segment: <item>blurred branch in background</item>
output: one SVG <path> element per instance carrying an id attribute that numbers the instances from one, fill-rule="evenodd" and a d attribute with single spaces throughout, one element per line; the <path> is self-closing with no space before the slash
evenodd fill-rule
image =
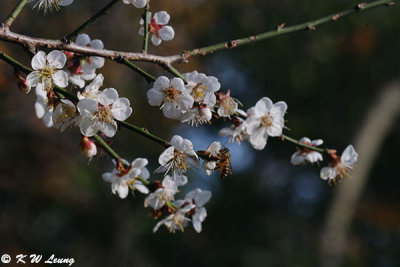
<path id="1" fill-rule="evenodd" d="M 382 144 L 385 138 L 392 128 L 400 112 L 400 80 L 396 80 L 383 88 L 375 103 L 371 107 L 355 139 L 355 146 L 359 153 L 359 160 L 356 169 L 351 173 L 354 179 L 345 181 L 342 185 L 338 187 L 330 209 L 327 216 L 326 222 L 321 235 L 320 253 L 321 259 L 320 266 L 329 267 L 341 266 L 345 255 L 346 247 L 348 240 L 347 236 L 351 222 L 363 191 L 369 177 L 368 176 L 379 153 Z"/>

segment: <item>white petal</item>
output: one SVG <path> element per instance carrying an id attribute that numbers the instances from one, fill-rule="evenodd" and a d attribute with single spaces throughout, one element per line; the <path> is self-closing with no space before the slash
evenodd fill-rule
<path id="1" fill-rule="evenodd" d="M 52 75 L 52 79 L 54 83 L 55 84 L 60 87 L 63 88 L 67 87 L 68 85 L 68 75 L 65 71 L 61 70 L 59 70 Z"/>
<path id="2" fill-rule="evenodd" d="M 82 33 L 84 34 L 79 34 L 76 39 L 75 42 L 78 45 L 83 46 L 87 46 L 90 42 L 91 41 L 90 37 L 86 34 Z"/>
<path id="3" fill-rule="evenodd" d="M 95 48 L 93 49 L 98 49 L 100 50 L 104 48 L 104 45 L 102 41 L 98 39 L 94 39 L 96 40 L 92 40 L 90 43 L 90 47 Z"/>
<path id="4" fill-rule="evenodd" d="M 148 163 L 148 160 L 144 158 L 139 158 L 135 159 L 132 163 L 132 168 L 136 168 L 141 169 L 145 167 Z"/>
<path id="5" fill-rule="evenodd" d="M 98 102 L 105 106 L 108 106 L 114 103 L 119 98 L 117 90 L 113 88 L 108 88 L 104 90 L 98 95 Z"/>
<path id="6" fill-rule="evenodd" d="M 37 85 L 39 81 L 40 76 L 39 75 L 39 71 L 34 71 L 30 73 L 29 73 L 27 77 L 26 76 L 26 81 L 29 86 L 33 87 L 37 86 Z"/>
<path id="7" fill-rule="evenodd" d="M 108 123 L 100 124 L 100 131 L 106 135 L 108 137 L 112 137 L 116 134 L 117 130 L 117 125 L 115 121 L 110 122 L 112 123 Z"/>
<path id="8" fill-rule="evenodd" d="M 157 24 L 165 25 L 168 24 L 168 23 L 170 19 L 170 15 L 165 11 L 161 11 L 154 14 L 154 19 Z"/>
<path id="9" fill-rule="evenodd" d="M 304 163 L 304 157 L 301 153 L 301 152 L 298 151 L 294 153 L 291 158 L 291 163 L 294 165 L 299 165 L 303 163 Z"/>
<path id="10" fill-rule="evenodd" d="M 34 70 L 38 70 L 43 69 L 46 65 L 46 53 L 42 51 L 38 51 L 34 57 L 32 59 L 31 63 L 32 67 Z"/>
<path id="11" fill-rule="evenodd" d="M 99 129 L 99 125 L 98 120 L 92 119 L 89 117 L 83 117 L 81 120 L 80 125 L 80 129 L 82 134 L 86 136 L 90 137 L 97 133 Z"/>
<path id="12" fill-rule="evenodd" d="M 159 30 L 160 38 L 165 41 L 169 41 L 173 39 L 175 34 L 175 33 L 172 27 L 170 26 L 164 26 L 163 28 Z"/>
<path id="13" fill-rule="evenodd" d="M 262 116 L 266 114 L 269 110 L 273 108 L 273 104 L 271 100 L 267 97 L 263 97 L 256 103 L 255 108 L 255 114 L 258 116 Z"/>
<path id="14" fill-rule="evenodd" d="M 67 6 L 71 4 L 72 4 L 73 0 L 61 0 L 58 4 L 61 6 Z"/>
<path id="15" fill-rule="evenodd" d="M 81 116 L 87 116 L 91 117 L 92 115 L 93 114 L 98 111 L 98 102 L 92 99 L 88 99 L 84 98 L 79 101 L 77 105 L 78 110 Z"/>
<path id="16" fill-rule="evenodd" d="M 346 164 L 353 164 L 357 162 L 358 158 L 358 153 L 357 153 L 352 145 L 350 145 L 346 147 L 346 148 L 343 152 L 341 156 L 341 161 Z"/>
<path id="17" fill-rule="evenodd" d="M 264 128 L 259 128 L 251 135 L 249 140 L 254 149 L 259 150 L 261 150 L 265 148 L 267 141 L 268 136 L 266 133 L 266 129 Z"/>
<path id="18" fill-rule="evenodd" d="M 62 69 L 64 66 L 66 62 L 66 55 L 60 51 L 56 50 L 52 50 L 47 56 L 47 60 L 50 66 L 51 66 L 57 69 Z"/>
<path id="19" fill-rule="evenodd" d="M 147 95 L 148 101 L 151 106 L 159 106 L 161 105 L 163 100 L 164 100 L 164 96 L 160 91 L 153 88 L 149 90 L 148 89 Z"/>
<path id="20" fill-rule="evenodd" d="M 134 0 L 134 3 L 133 3 L 136 8 L 142 8 L 146 6 L 147 2 L 147 0 Z"/>
<path id="21" fill-rule="evenodd" d="M 325 180 L 329 179 L 334 179 L 338 174 L 336 168 L 326 167 L 325 167 L 321 169 L 320 174 L 321 179 Z"/>
<path id="22" fill-rule="evenodd" d="M 161 44 L 162 40 L 156 36 L 154 35 L 152 35 L 151 40 L 153 44 L 153 45 L 157 46 Z"/>
<path id="23" fill-rule="evenodd" d="M 158 161 L 160 165 L 164 166 L 165 165 L 172 159 L 173 159 L 174 155 L 174 149 L 176 149 L 172 146 L 168 148 L 160 155 L 160 156 Z"/>
<path id="24" fill-rule="evenodd" d="M 118 120 L 123 121 L 127 119 L 131 114 L 132 112 L 132 108 L 130 107 L 130 103 L 128 99 L 126 98 L 119 98 L 113 103 L 111 111 L 114 117 Z"/>

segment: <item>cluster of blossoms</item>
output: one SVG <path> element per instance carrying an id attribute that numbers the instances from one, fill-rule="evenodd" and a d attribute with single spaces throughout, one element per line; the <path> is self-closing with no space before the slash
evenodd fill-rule
<path id="1" fill-rule="evenodd" d="M 35 109 L 37 117 L 43 119 L 45 126 L 59 129 L 62 133 L 69 127 L 78 127 L 82 135 L 80 145 L 81 153 L 90 159 L 97 154 L 99 144 L 92 139 L 99 131 L 104 138 L 114 137 L 118 129 L 118 123 L 127 119 L 132 113 L 129 100 L 120 96 L 115 88 L 100 89 L 104 81 L 103 75 L 95 72 L 104 66 L 104 58 L 96 56 L 89 56 L 73 52 L 53 50 L 48 54 L 42 51 L 37 52 L 31 63 L 33 70 L 24 80 L 20 74 L 15 75 L 21 80 L 19 86 L 26 92 L 35 87 L 36 98 Z M 180 187 L 187 184 L 188 179 L 185 175 L 188 169 L 200 167 L 200 157 L 203 161 L 202 166 L 208 176 L 217 170 L 223 179 L 232 173 L 229 150 L 218 142 L 211 143 L 205 151 L 195 151 L 191 141 L 175 134 L 157 160 L 160 166 L 153 172 L 165 174 L 162 180 L 150 181 L 151 174 L 147 168 L 148 160 L 144 158 L 138 158 L 130 163 L 117 157 L 112 171 L 103 174 L 103 179 L 111 184 L 111 192 L 123 199 L 136 191 L 148 196 L 144 200 L 144 206 L 152 208 L 152 216 L 157 219 L 164 216 L 153 228 L 154 233 L 163 225 L 171 232 L 182 231 L 191 221 L 196 232 L 201 232 L 203 222 L 207 215 L 204 205 L 211 199 L 211 192 L 198 189 L 191 191 L 182 199 L 175 199 Z M 158 77 L 147 92 L 148 103 L 152 106 L 160 107 L 165 117 L 195 126 L 211 122 L 212 118 L 222 118 L 231 122 L 230 126 L 220 130 L 219 134 L 224 137 L 229 137 L 229 142 L 240 142 L 248 141 L 255 150 L 265 149 L 269 137 L 285 138 L 283 134 L 287 104 L 282 101 L 274 103 L 268 97 L 264 97 L 246 111 L 239 108 L 242 104 L 231 96 L 230 89 L 225 93 L 220 91 L 221 85 L 216 77 L 194 71 L 171 79 L 164 76 Z M 291 158 L 291 164 L 298 165 L 309 163 L 317 163 L 323 160 L 322 152 L 326 152 L 330 157 L 329 166 L 321 169 L 320 177 L 330 183 L 335 183 L 345 176 L 350 176 L 348 172 L 356 163 L 358 155 L 350 144 L 339 157 L 334 150 L 324 150 L 317 147 L 323 144 L 322 139 L 314 140 L 304 137 L 297 142 L 298 148 Z M 157 12 L 153 15 L 146 10 L 146 21 L 142 18 L 139 34 L 143 36 L 147 32 L 151 37 L 152 43 L 157 46 L 163 41 L 173 40 L 175 34 L 173 28 L 167 25 L 170 19 L 169 13 L 163 11 Z M 79 34 L 74 41 L 76 45 L 102 50 L 104 46 L 102 41 L 97 39 L 93 40 L 86 34 Z M 69 5 L 74 0 L 37 0 L 35 6 L 46 11 Z M 131 4 L 138 8 L 144 8 L 150 0 L 122 0 L 126 4 Z M 71 92 L 66 89 L 59 90 L 66 87 L 71 84 Z"/>

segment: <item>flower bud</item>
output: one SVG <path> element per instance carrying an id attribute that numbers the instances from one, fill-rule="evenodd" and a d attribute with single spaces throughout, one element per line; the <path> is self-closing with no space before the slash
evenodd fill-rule
<path id="1" fill-rule="evenodd" d="M 83 156 L 90 158 L 96 155 L 97 153 L 97 148 L 95 143 L 86 136 L 83 136 L 80 145 L 80 150 Z"/>
<path id="2" fill-rule="evenodd" d="M 15 76 L 17 80 L 17 85 L 20 91 L 26 94 L 28 94 L 31 90 L 31 86 L 27 83 L 25 78 L 23 74 L 19 71 L 18 70 L 15 74 Z"/>

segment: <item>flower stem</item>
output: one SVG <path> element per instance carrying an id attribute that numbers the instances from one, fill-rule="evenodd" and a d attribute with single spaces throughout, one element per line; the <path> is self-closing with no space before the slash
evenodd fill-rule
<path id="1" fill-rule="evenodd" d="M 73 32 L 70 34 L 64 37 L 63 40 L 68 40 L 68 41 L 72 40 L 87 27 L 94 22 L 99 18 L 110 13 L 110 10 L 121 0 L 112 0 L 112 1 L 94 15 L 88 19 Z"/>
<path id="2" fill-rule="evenodd" d="M 142 52 L 145 53 L 147 53 L 148 48 L 149 30 L 149 20 L 148 16 L 150 7 L 150 1 L 147 2 L 143 16 L 144 24 L 144 29 L 143 44 L 143 48 Z"/>
<path id="3" fill-rule="evenodd" d="M 284 27 L 283 23 L 274 30 L 268 31 L 257 35 L 253 35 L 245 38 L 237 39 L 208 46 L 191 50 L 189 51 L 185 51 L 183 56 L 185 62 L 192 56 L 204 56 L 215 52 L 220 50 L 231 49 L 246 45 L 282 35 L 286 35 L 294 32 L 303 31 L 311 31 L 316 29 L 316 26 L 330 22 L 333 22 L 343 17 L 371 9 L 383 6 L 390 6 L 394 4 L 394 0 L 380 0 L 369 3 L 361 3 L 349 9 L 314 20 L 299 24 L 288 27 Z"/>
<path id="4" fill-rule="evenodd" d="M 27 4 L 29 0 L 20 0 L 8 16 L 4 23 L 4 26 L 8 28 L 12 25 L 15 20 L 23 9 L 26 4 Z"/>
<path id="5" fill-rule="evenodd" d="M 99 144 L 103 147 L 110 156 L 116 160 L 122 160 L 122 159 L 101 137 L 97 134 L 96 133 L 93 137 L 97 142 Z"/>
<path id="6" fill-rule="evenodd" d="M 171 65 L 166 65 L 162 64 L 161 66 L 166 70 L 175 76 L 181 79 L 186 83 L 187 83 L 186 78 L 175 68 Z"/>
<path id="7" fill-rule="evenodd" d="M 322 153 L 328 153 L 329 149 L 325 149 L 319 148 L 309 145 L 302 143 L 297 140 L 286 135 L 282 134 L 282 136 L 281 137 L 284 142 L 286 140 L 292 143 L 297 145 L 298 146 Z"/>
<path id="8" fill-rule="evenodd" d="M 170 143 L 167 141 L 157 136 L 150 133 L 147 129 L 139 127 L 124 121 L 117 121 L 119 125 L 135 132 L 141 135 L 146 137 L 151 140 L 158 143 L 166 148 L 170 146 Z"/>
<path id="9" fill-rule="evenodd" d="M 122 60 L 121 63 L 125 65 L 131 69 L 144 77 L 148 83 L 151 83 L 155 81 L 156 79 L 155 77 L 147 72 L 130 61 L 128 60 Z"/>

